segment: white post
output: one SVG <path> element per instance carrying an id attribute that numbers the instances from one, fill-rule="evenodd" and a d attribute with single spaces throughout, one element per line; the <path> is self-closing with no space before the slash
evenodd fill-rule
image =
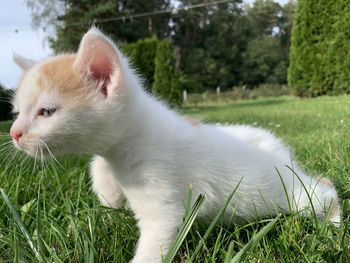
<path id="1" fill-rule="evenodd" d="M 219 85 L 216 89 L 216 95 L 219 96 L 220 96 L 220 87 Z"/>
<path id="2" fill-rule="evenodd" d="M 187 101 L 187 91 L 185 90 L 183 90 L 183 102 L 186 103 Z"/>

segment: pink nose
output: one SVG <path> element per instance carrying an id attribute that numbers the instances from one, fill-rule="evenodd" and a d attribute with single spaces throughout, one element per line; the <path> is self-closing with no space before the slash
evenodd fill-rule
<path id="1" fill-rule="evenodd" d="M 10 133 L 11 136 L 14 140 L 19 141 L 19 140 L 22 136 L 23 133 L 19 131 L 15 130 L 11 130 Z"/>

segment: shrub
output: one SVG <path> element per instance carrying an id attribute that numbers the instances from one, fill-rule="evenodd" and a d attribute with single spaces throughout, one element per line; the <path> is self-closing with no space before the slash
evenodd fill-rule
<path id="1" fill-rule="evenodd" d="M 181 86 L 179 82 L 179 76 L 176 74 L 175 69 L 173 50 L 170 40 L 165 39 L 158 42 L 155 60 L 155 68 L 154 81 L 152 91 L 152 93 L 161 97 L 167 101 L 170 106 L 180 106 L 182 102 Z"/>
<path id="2" fill-rule="evenodd" d="M 127 45 L 124 49 L 125 53 L 129 55 L 131 58 L 135 68 L 144 77 L 146 89 L 150 91 L 154 81 L 154 75 L 155 67 L 154 63 L 156 54 L 158 40 L 154 37 L 152 38 L 148 38 L 140 40 L 135 43 Z"/>
<path id="3" fill-rule="evenodd" d="M 254 89 L 249 89 L 245 87 L 233 87 L 232 90 L 228 91 L 221 92 L 219 95 L 212 91 L 207 91 L 201 94 L 197 93 L 192 93 L 188 94 L 187 104 L 191 105 L 195 105 L 209 103 L 229 103 L 233 101 L 247 100 L 252 99 L 256 99 L 266 97 L 271 97 L 286 96 L 291 95 L 291 91 L 288 86 L 284 85 L 273 84 L 267 85 L 269 84 L 263 84 Z"/>

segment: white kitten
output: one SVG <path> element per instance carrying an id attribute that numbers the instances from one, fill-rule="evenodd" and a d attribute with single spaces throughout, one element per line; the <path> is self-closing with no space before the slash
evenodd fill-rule
<path id="1" fill-rule="evenodd" d="M 54 154 L 85 153 L 96 155 L 91 165 L 91 174 L 94 190 L 103 204 L 113 207 L 121 206 L 124 195 L 135 214 L 141 233 L 133 263 L 150 262 L 161 262 L 161 255 L 166 253 L 182 221 L 189 185 L 192 185 L 194 198 L 201 193 L 206 195 L 206 201 L 200 212 L 200 217 L 209 220 L 215 216 L 237 184 L 242 180 L 224 216 L 229 221 L 235 209 L 233 220 L 237 223 L 262 217 L 269 217 L 281 212 L 289 213 L 288 197 L 294 210 L 299 211 L 308 207 L 310 203 L 305 190 L 298 179 L 286 165 L 290 165 L 298 175 L 311 195 L 317 216 L 324 219 L 326 209 L 330 211 L 330 221 L 340 223 L 340 213 L 336 190 L 329 181 L 316 179 L 309 176 L 293 162 L 289 149 L 270 133 L 257 128 L 237 126 L 195 125 L 144 92 L 137 76 L 129 66 L 126 59 L 112 42 L 97 29 L 93 28 L 83 37 L 77 54 L 57 56 L 33 65 L 26 59 L 16 56 L 16 62 L 26 70 L 14 100 L 14 108 L 19 114 L 10 131 L 15 145 L 34 157 L 39 152 L 49 155 L 49 148 Z M 280 173 L 288 193 L 287 198 L 276 168 Z"/>

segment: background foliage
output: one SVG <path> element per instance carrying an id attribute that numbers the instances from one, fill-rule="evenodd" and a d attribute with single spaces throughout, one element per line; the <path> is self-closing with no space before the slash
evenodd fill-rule
<path id="1" fill-rule="evenodd" d="M 54 32 L 48 36 L 52 47 L 56 52 L 76 50 L 81 37 L 92 24 L 96 25 L 118 42 L 132 58 L 136 67 L 145 77 L 148 89 L 151 90 L 157 74 L 154 70 L 154 61 L 156 46 L 156 42 L 165 38 L 171 40 L 172 52 L 168 52 L 174 68 L 174 74 L 168 81 L 172 82 L 176 78 L 178 83 L 172 87 L 173 91 L 176 85 L 180 92 L 184 89 L 190 92 L 203 92 L 207 90 L 214 90 L 219 86 L 223 91 L 238 86 L 245 86 L 253 88 L 261 84 L 285 84 L 287 77 L 289 43 L 292 19 L 295 3 L 291 2 L 283 6 L 271 0 L 258 0 L 251 6 L 243 4 L 241 0 L 233 0 L 228 3 L 210 5 L 199 8 L 168 12 L 161 14 L 151 14 L 155 11 L 171 9 L 174 3 L 169 0 L 153 0 L 149 1 L 135 0 L 131 1 L 121 0 L 111 0 L 99 1 L 87 0 L 83 1 L 61 0 L 55 2 L 27 0 L 27 4 L 31 8 L 35 25 L 51 28 L 48 32 Z M 208 1 L 199 1 L 177 0 L 178 8 L 200 3 L 208 3 Z M 141 17 L 130 19 L 129 14 L 150 14 Z M 179 94 L 169 91 L 165 94 Z"/>
<path id="2" fill-rule="evenodd" d="M 10 101 L 12 97 L 11 94 L 11 92 L 5 89 L 0 85 L 0 121 L 2 121 L 7 120 L 11 118 L 11 105 Z"/>
<path id="3" fill-rule="evenodd" d="M 149 91 L 151 91 L 154 80 L 155 68 L 155 60 L 157 49 L 158 40 L 155 36 L 151 38 L 147 38 L 139 40 L 135 43 L 129 44 L 124 47 L 124 52 L 129 56 L 134 67 L 136 68 L 137 72 L 141 73 L 144 78 L 145 82 L 145 88 Z"/>
<path id="4" fill-rule="evenodd" d="M 177 106 L 181 105 L 181 98 L 182 96 L 177 75 L 175 71 L 173 54 L 171 41 L 167 40 L 163 40 L 158 42 L 155 60 L 155 72 L 153 88 L 153 93 L 156 95 L 166 99 L 170 106 Z"/>
<path id="5" fill-rule="evenodd" d="M 297 94 L 302 95 L 315 96 L 327 94 L 333 94 L 350 93 L 350 51 L 349 47 L 350 35 L 350 6 L 349 1 L 341 0 L 335 2 L 324 0 L 299 0 L 293 28 L 291 55 L 291 64 L 289 70 L 289 84 L 294 87 Z"/>

